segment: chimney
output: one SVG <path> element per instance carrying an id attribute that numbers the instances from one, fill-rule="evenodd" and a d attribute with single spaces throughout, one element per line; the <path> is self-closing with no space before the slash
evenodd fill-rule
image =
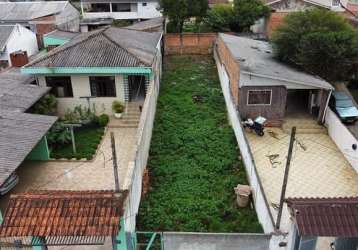
<path id="1" fill-rule="evenodd" d="M 29 62 L 28 56 L 26 51 L 19 50 L 19 51 L 14 52 L 10 54 L 11 66 L 16 67 L 21 67 L 25 65 Z"/>

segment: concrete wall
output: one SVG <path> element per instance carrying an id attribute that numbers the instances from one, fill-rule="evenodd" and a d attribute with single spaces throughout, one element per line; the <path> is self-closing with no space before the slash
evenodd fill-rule
<path id="1" fill-rule="evenodd" d="M 179 34 L 165 34 L 164 39 L 165 54 L 168 55 L 197 54 L 212 54 L 213 48 L 216 38 L 216 33 L 185 33 L 181 35 Z"/>
<path id="2" fill-rule="evenodd" d="M 37 53 L 38 51 L 38 47 L 37 43 L 36 34 L 33 32 L 20 25 L 16 25 L 16 26 L 11 34 L 7 43 L 5 53 L 0 56 L 0 60 L 8 60 L 9 64 L 11 67 L 10 54 L 13 52 L 20 50 L 27 51 L 27 56 L 31 56 Z"/>
<path id="3" fill-rule="evenodd" d="M 131 12 L 86 12 L 86 8 L 88 8 L 89 4 L 83 4 L 84 9 L 83 16 L 85 18 L 91 19 L 98 18 L 111 18 L 119 20 L 130 20 L 145 19 L 149 19 L 159 17 L 163 15 L 156 9 L 159 5 L 159 3 L 154 1 L 152 2 L 147 2 L 147 6 L 143 6 L 142 2 L 131 4 L 136 6 L 135 7 L 131 6 Z"/>
<path id="4" fill-rule="evenodd" d="M 232 250 L 265 250 L 269 249 L 270 236 L 262 234 L 232 234 L 210 233 L 193 233 L 171 232 L 163 232 L 163 240 L 164 250 Z"/>
<path id="5" fill-rule="evenodd" d="M 352 145 L 355 144 L 358 146 L 358 141 L 340 120 L 334 112 L 329 108 L 327 108 L 325 120 L 325 126 L 327 127 L 329 135 L 336 144 L 337 146 L 354 169 L 358 172 L 358 150 L 353 150 Z"/>
<path id="6" fill-rule="evenodd" d="M 72 75 L 71 80 L 73 93 L 73 97 L 57 98 L 58 102 L 58 114 L 61 116 L 65 114 L 67 110 L 73 110 L 76 106 L 81 105 L 88 108 L 88 103 L 86 99 L 79 97 L 91 96 L 90 86 L 89 79 L 89 75 Z M 117 100 L 123 102 L 125 101 L 124 86 L 123 75 L 115 75 L 116 97 L 101 97 L 91 98 L 90 101 L 91 108 L 92 110 L 95 104 L 96 112 L 100 114 L 103 113 L 110 115 L 113 115 L 112 106 L 113 101 Z M 40 86 L 46 86 L 45 76 L 38 76 L 38 82 Z"/>

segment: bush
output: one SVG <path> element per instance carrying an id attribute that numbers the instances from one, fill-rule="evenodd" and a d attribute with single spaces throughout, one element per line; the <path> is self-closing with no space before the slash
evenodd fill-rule
<path id="1" fill-rule="evenodd" d="M 46 135 L 47 139 L 49 145 L 56 148 L 67 144 L 71 142 L 71 135 L 69 130 L 62 121 L 57 121 L 52 127 Z"/>
<path id="2" fill-rule="evenodd" d="M 98 119 L 98 123 L 100 127 L 104 127 L 108 124 L 109 120 L 109 116 L 107 114 L 103 114 L 99 116 Z"/>
<path id="3" fill-rule="evenodd" d="M 209 26 L 215 31 L 227 31 L 230 29 L 230 25 L 233 21 L 234 12 L 233 9 L 232 5 L 228 4 L 217 4 L 209 10 L 208 10 L 206 18 L 204 18 L 204 22 Z"/>
<path id="4" fill-rule="evenodd" d="M 333 12 L 319 9 L 309 10 L 309 11 L 294 13 L 286 16 L 281 26 L 272 34 L 272 41 L 277 58 L 282 61 L 297 66 L 310 73 L 316 74 L 328 80 L 345 80 L 350 78 L 358 69 L 358 31 L 348 24 L 344 18 Z"/>
<path id="5" fill-rule="evenodd" d="M 122 103 L 118 101 L 114 101 L 112 104 L 112 110 L 116 113 L 123 113 L 125 107 Z"/>
<path id="6" fill-rule="evenodd" d="M 50 94 L 43 96 L 32 108 L 32 113 L 46 115 L 55 115 L 57 108 L 57 101 L 55 96 Z"/>
<path id="7" fill-rule="evenodd" d="M 80 106 L 82 105 L 78 105 L 72 110 L 67 110 L 63 118 L 64 122 L 67 123 L 87 124 L 94 123 L 96 122 L 96 116 L 94 111 L 93 113 L 90 109 Z"/>

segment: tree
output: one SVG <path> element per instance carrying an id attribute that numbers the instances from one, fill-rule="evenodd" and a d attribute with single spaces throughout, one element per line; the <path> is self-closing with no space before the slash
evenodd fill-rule
<path id="1" fill-rule="evenodd" d="M 169 17 L 170 20 L 175 27 L 177 32 L 182 33 L 184 24 L 185 21 L 192 17 L 203 18 L 206 14 L 208 7 L 208 0 L 161 0 L 160 3 L 164 15 Z"/>
<path id="2" fill-rule="evenodd" d="M 217 4 L 212 7 L 212 8 L 208 10 L 207 15 L 204 19 L 205 23 L 206 23 L 215 31 L 224 31 L 229 30 L 230 25 L 234 20 L 234 13 L 233 8 L 231 4 Z"/>
<path id="3" fill-rule="evenodd" d="M 358 31 L 348 24 L 343 17 L 339 16 L 333 12 L 319 9 L 314 9 L 303 12 L 299 12 L 288 15 L 283 22 L 272 35 L 271 39 L 277 58 L 282 61 L 296 66 L 306 71 L 320 76 L 328 80 L 345 80 L 351 77 L 358 69 Z"/>
<path id="4" fill-rule="evenodd" d="M 270 8 L 265 5 L 262 0 L 234 0 L 234 20 L 230 25 L 232 30 L 237 32 L 248 31 L 251 25 L 252 25 L 259 19 L 263 17 L 266 17 L 270 15 Z"/>

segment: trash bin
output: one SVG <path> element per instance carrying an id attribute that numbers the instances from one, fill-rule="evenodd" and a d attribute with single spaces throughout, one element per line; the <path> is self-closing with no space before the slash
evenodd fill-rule
<path id="1" fill-rule="evenodd" d="M 235 192 L 235 193 L 237 196 L 237 203 L 238 207 L 247 207 L 249 203 L 250 193 L 251 195 L 251 190 L 250 186 L 246 185 L 244 185 L 238 184 L 237 187 L 234 188 Z"/>

